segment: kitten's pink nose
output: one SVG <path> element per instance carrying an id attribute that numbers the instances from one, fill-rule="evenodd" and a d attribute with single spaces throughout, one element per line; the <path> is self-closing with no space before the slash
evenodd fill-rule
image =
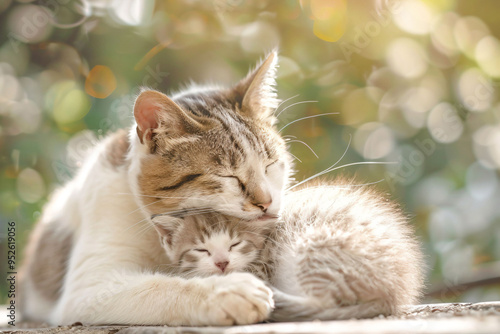
<path id="1" fill-rule="evenodd" d="M 216 266 L 223 272 L 224 272 L 229 262 L 227 261 L 223 262 L 219 262 L 215 263 Z"/>

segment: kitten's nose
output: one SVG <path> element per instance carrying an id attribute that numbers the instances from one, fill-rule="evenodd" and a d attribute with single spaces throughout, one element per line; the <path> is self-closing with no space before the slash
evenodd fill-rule
<path id="1" fill-rule="evenodd" d="M 259 203 L 255 205 L 258 206 L 265 214 L 267 210 L 272 203 L 272 200 L 268 201 L 270 202 L 264 203 Z"/>
<path id="2" fill-rule="evenodd" d="M 218 262 L 214 264 L 223 272 L 225 271 L 225 269 L 227 266 L 229 262 L 227 261 L 223 262 Z"/>

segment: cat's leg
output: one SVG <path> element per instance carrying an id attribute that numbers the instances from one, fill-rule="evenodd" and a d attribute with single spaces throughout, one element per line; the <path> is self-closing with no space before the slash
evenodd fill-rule
<path id="1" fill-rule="evenodd" d="M 185 279 L 177 277 L 170 277 L 160 274 L 105 272 L 100 274 L 107 277 L 107 284 L 82 284 L 73 290 L 69 287 L 52 316 L 51 322 L 55 324 L 70 324 L 78 321 L 87 324 L 179 325 L 191 325 L 195 326 L 214 325 L 218 326 L 251 324 L 265 320 L 273 307 L 272 293 L 261 280 L 248 273 L 236 273 L 225 276 L 217 276 L 202 278 Z"/>

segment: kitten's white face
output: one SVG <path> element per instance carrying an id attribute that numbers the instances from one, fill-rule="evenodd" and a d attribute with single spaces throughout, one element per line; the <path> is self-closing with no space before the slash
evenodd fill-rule
<path id="1" fill-rule="evenodd" d="M 153 218 L 155 227 L 159 234 L 161 243 L 169 259 L 176 274 L 186 277 L 221 275 L 233 272 L 242 272 L 248 270 L 250 265 L 257 260 L 264 245 L 265 240 L 274 226 L 274 222 L 270 220 L 264 221 L 243 221 L 235 218 L 212 213 L 198 216 L 189 216 L 183 219 L 173 219 L 165 216 Z"/>
<path id="2" fill-rule="evenodd" d="M 228 232 L 221 231 L 210 235 L 203 240 L 189 246 L 189 249 L 183 253 L 181 257 L 177 258 L 174 257 L 174 252 L 167 251 L 167 255 L 174 258 L 180 267 L 180 271 L 187 276 L 200 276 L 221 275 L 233 272 L 242 272 L 257 257 L 258 252 L 254 245 L 249 241 L 237 236 L 231 237 Z"/>

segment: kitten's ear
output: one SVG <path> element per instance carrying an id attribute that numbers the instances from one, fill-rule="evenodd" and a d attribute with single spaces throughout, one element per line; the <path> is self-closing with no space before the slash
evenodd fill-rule
<path id="1" fill-rule="evenodd" d="M 246 78 L 239 82 L 234 88 L 242 98 L 241 109 L 242 113 L 253 117 L 262 120 L 270 118 L 277 107 L 279 102 L 275 89 L 276 81 L 276 73 L 278 65 L 278 54 L 275 49 L 268 56 L 257 68 L 249 73 Z"/>
<path id="2" fill-rule="evenodd" d="M 163 216 L 153 216 L 151 217 L 155 229 L 159 235 L 161 243 L 165 247 L 171 247 L 174 234 L 180 228 L 182 223 L 181 219 Z"/>
<path id="3" fill-rule="evenodd" d="M 172 135 L 181 135 L 188 132 L 189 128 L 201 126 L 201 125 L 189 116 L 172 100 L 164 94 L 160 92 L 152 90 L 147 90 L 142 92 L 135 101 L 134 110 L 134 115 L 137 125 L 137 133 L 141 142 L 150 141 L 153 135 L 154 130 L 158 128 L 163 124 L 167 132 Z"/>

